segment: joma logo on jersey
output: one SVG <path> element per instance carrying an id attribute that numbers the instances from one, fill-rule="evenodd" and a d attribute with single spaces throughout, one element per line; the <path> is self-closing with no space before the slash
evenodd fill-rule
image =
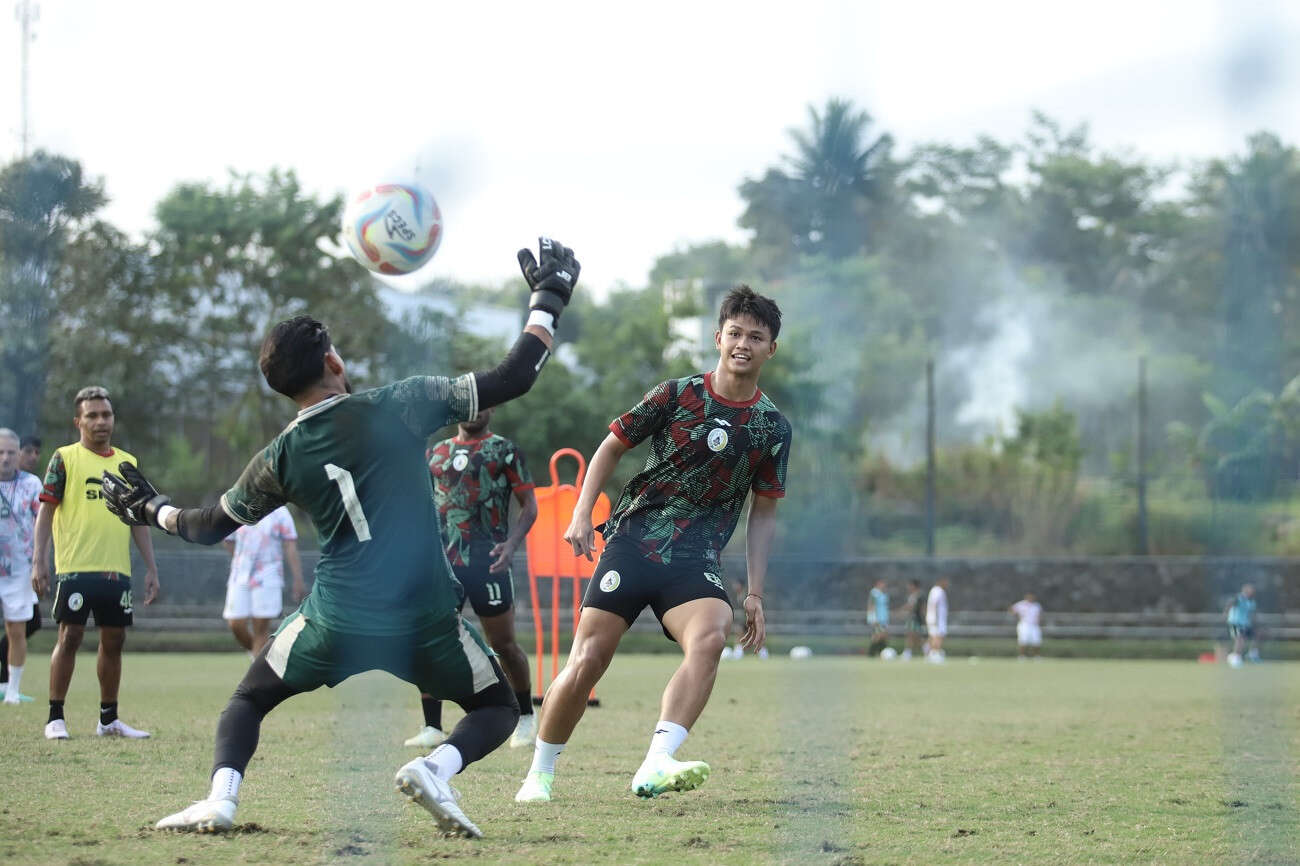
<path id="1" fill-rule="evenodd" d="M 89 477 L 85 479 L 85 498 L 88 500 L 96 500 L 102 498 L 102 482 L 99 478 Z"/>

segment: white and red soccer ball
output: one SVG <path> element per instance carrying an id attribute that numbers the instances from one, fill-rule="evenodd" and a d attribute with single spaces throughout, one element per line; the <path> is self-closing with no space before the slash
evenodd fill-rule
<path id="1" fill-rule="evenodd" d="M 421 267 L 431 259 L 438 249 L 442 235 L 442 218 L 438 205 L 429 191 L 413 183 L 384 183 L 362 190 L 349 201 L 343 216 L 343 235 L 350 252 L 358 262 L 373 272 L 388 275 L 408 274 Z"/>

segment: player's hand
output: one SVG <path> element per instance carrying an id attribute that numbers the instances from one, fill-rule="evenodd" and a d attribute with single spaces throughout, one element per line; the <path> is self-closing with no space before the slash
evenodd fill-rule
<path id="1" fill-rule="evenodd" d="M 584 515 L 575 510 L 569 526 L 562 537 L 564 541 L 570 543 L 575 556 L 584 555 L 588 561 L 593 561 L 594 541 L 594 528 L 589 514 Z"/>
<path id="2" fill-rule="evenodd" d="M 746 621 L 745 629 L 740 639 L 740 643 L 743 648 L 756 652 L 765 645 L 765 617 L 761 598 L 756 595 L 749 595 L 744 599 L 743 606 Z"/>
<path id="3" fill-rule="evenodd" d="M 530 249 L 518 250 L 517 257 L 522 273 L 532 292 L 529 301 L 529 310 L 540 310 L 550 313 L 556 321 L 570 300 L 580 272 L 580 264 L 575 258 L 572 250 L 547 237 L 539 237 L 540 262 L 535 259 Z"/>
<path id="4" fill-rule="evenodd" d="M 498 574 L 507 571 L 509 568 L 511 560 L 515 551 L 515 547 L 507 542 L 502 542 L 493 546 L 489 552 L 491 559 L 489 567 L 489 573 Z"/>
<path id="5" fill-rule="evenodd" d="M 162 506 L 170 502 L 170 498 L 159 493 L 133 464 L 123 460 L 119 465 L 120 477 L 106 470 L 102 474 L 102 493 L 107 509 L 128 525 L 154 526 L 167 531 L 157 520 L 158 511 Z"/>
<path id="6" fill-rule="evenodd" d="M 145 579 L 145 596 L 143 602 L 146 606 L 151 605 L 158 598 L 160 591 L 160 585 L 156 569 L 151 569 L 146 572 Z"/>
<path id="7" fill-rule="evenodd" d="M 49 578 L 48 567 L 35 566 L 32 571 L 31 582 L 33 590 L 40 597 L 44 597 L 48 594 L 49 586 Z"/>

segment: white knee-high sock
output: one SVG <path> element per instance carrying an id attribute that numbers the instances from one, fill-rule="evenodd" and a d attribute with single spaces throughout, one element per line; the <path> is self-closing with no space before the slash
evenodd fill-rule
<path id="1" fill-rule="evenodd" d="M 665 720 L 661 720 L 657 723 L 646 758 L 660 754 L 672 757 L 687 737 L 689 730 L 678 724 Z"/>
<path id="2" fill-rule="evenodd" d="M 535 741 L 535 748 L 533 760 L 529 772 L 540 772 L 554 774 L 557 757 L 564 751 L 566 744 L 550 744 L 538 738 Z"/>
<path id="3" fill-rule="evenodd" d="M 444 743 L 433 750 L 425 760 L 432 768 L 436 776 L 444 781 L 448 781 L 463 769 L 464 765 L 463 755 L 456 746 Z"/>
<path id="4" fill-rule="evenodd" d="M 23 666 L 17 665 L 10 665 L 10 676 L 6 690 L 6 697 L 12 696 L 12 701 L 17 701 L 20 694 L 20 687 L 23 670 Z"/>

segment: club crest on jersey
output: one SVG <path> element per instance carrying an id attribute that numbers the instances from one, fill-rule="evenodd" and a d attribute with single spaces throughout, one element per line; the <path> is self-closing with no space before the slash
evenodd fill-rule
<path id="1" fill-rule="evenodd" d="M 708 447 L 715 452 L 720 452 L 728 445 L 729 438 L 725 429 L 718 427 L 711 430 L 707 438 Z"/>
<path id="2" fill-rule="evenodd" d="M 616 570 L 607 571 L 601 579 L 599 585 L 600 589 L 604 592 L 611 592 L 618 588 L 621 581 L 621 576 Z"/>
<path id="3" fill-rule="evenodd" d="M 463 452 L 457 452 L 453 458 L 452 463 L 453 470 L 459 471 L 464 471 L 468 464 L 469 460 L 467 453 Z"/>

